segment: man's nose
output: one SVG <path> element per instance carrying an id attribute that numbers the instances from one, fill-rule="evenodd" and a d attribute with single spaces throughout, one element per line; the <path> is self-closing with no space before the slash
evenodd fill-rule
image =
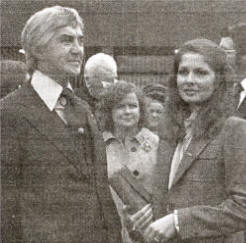
<path id="1" fill-rule="evenodd" d="M 83 56 L 84 51 L 84 47 L 82 44 L 81 46 L 78 40 L 75 40 L 72 46 L 71 50 L 73 54 L 82 54 Z"/>

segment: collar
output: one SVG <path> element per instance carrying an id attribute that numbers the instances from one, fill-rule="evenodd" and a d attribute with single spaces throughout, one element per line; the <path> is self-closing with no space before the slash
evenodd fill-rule
<path id="1" fill-rule="evenodd" d="M 63 90 L 63 87 L 55 81 L 46 75 L 42 73 L 39 71 L 35 71 L 32 76 L 31 84 L 34 89 L 46 105 L 49 109 L 51 111 L 53 111 L 61 94 Z M 70 83 L 69 82 L 67 87 L 72 90 L 72 87 Z"/>
<path id="2" fill-rule="evenodd" d="M 136 135 L 131 138 L 134 139 L 139 143 L 142 144 L 146 139 L 147 136 L 148 138 L 150 131 L 148 129 L 144 128 L 142 128 Z M 111 133 L 113 132 L 108 131 L 104 131 L 106 132 L 103 132 L 103 138 L 106 143 L 109 143 L 111 139 L 112 140 L 116 140 L 118 141 L 118 139 Z"/>
<path id="3" fill-rule="evenodd" d="M 241 104 L 242 104 L 246 97 L 246 78 L 242 80 L 240 84 L 242 85 L 240 86 L 244 89 L 240 92 L 239 102 L 237 108 L 238 110 Z"/>

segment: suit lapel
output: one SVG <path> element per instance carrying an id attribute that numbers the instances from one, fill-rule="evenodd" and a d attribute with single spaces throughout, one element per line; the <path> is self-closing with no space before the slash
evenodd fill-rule
<path id="1" fill-rule="evenodd" d="M 213 138 L 211 139 L 192 139 L 190 144 L 185 152 L 175 175 L 172 185 L 172 187 L 179 181 L 187 170 L 191 167 L 193 163 L 196 159 L 201 153 L 208 145 L 212 140 Z"/>
<path id="2" fill-rule="evenodd" d="M 23 112 L 25 117 L 28 121 L 30 125 L 49 141 L 49 143 L 53 145 L 55 150 L 56 148 L 60 153 L 63 154 L 67 161 L 71 163 L 76 169 L 80 171 L 79 159 L 79 155 L 76 151 L 73 145 L 73 138 L 69 129 L 65 125 L 55 112 L 55 111 L 51 112 L 45 105 L 32 88 L 33 87 L 28 87 L 25 94 L 23 102 L 24 108 L 23 106 L 24 111 Z"/>

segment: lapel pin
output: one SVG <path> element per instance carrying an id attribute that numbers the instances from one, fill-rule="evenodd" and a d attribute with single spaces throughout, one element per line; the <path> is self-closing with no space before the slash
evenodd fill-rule
<path id="1" fill-rule="evenodd" d="M 60 100 L 60 104 L 64 107 L 67 105 L 67 101 L 66 97 L 62 96 L 61 95 L 59 102 Z"/>
<path id="2" fill-rule="evenodd" d="M 82 135 L 83 135 L 85 131 L 84 132 L 84 128 L 80 127 L 79 129 L 78 127 L 78 133 Z"/>

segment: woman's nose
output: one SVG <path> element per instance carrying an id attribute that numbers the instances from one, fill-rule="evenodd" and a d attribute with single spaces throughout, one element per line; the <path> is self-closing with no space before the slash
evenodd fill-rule
<path id="1" fill-rule="evenodd" d="M 192 72 L 191 72 L 187 75 L 186 82 L 190 83 L 194 83 L 194 76 Z"/>
<path id="2" fill-rule="evenodd" d="M 128 106 L 125 107 L 125 112 L 128 113 L 132 112 L 131 111 L 130 107 Z"/>

